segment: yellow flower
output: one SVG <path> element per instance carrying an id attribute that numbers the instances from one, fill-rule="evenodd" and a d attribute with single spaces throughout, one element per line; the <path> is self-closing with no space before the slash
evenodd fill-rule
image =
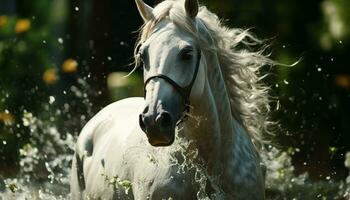
<path id="1" fill-rule="evenodd" d="M 345 89 L 350 89 L 350 76 L 346 74 L 342 74 L 337 76 L 336 75 L 335 82 L 336 85 Z"/>
<path id="2" fill-rule="evenodd" d="M 7 23 L 7 16 L 3 15 L 1 16 L 0 17 L 0 28 L 6 25 Z"/>
<path id="3" fill-rule="evenodd" d="M 77 61 L 71 58 L 70 58 L 66 60 L 65 60 L 62 66 L 63 72 L 68 73 L 73 73 L 77 71 L 78 65 Z"/>
<path id="4" fill-rule="evenodd" d="M 15 33 L 20 34 L 18 33 L 22 33 L 28 31 L 31 25 L 31 23 L 29 19 L 20 19 L 16 22 L 15 29 Z"/>
<path id="5" fill-rule="evenodd" d="M 7 112 L 0 112 L 0 121 L 4 122 L 5 125 L 12 125 L 15 121 L 15 117 L 11 114 Z"/>
<path id="6" fill-rule="evenodd" d="M 43 80 L 46 84 L 51 85 L 52 85 L 56 83 L 58 78 L 57 73 L 55 69 L 51 68 L 52 69 L 47 69 L 44 73 L 42 77 Z"/>

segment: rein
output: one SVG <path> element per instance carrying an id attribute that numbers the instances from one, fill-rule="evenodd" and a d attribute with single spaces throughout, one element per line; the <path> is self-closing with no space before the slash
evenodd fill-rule
<path id="1" fill-rule="evenodd" d="M 185 105 L 185 108 L 183 112 L 183 115 L 177 123 L 177 125 L 178 125 L 185 121 L 187 118 L 186 119 L 187 114 L 190 110 L 190 102 L 189 100 L 192 88 L 196 79 L 199 69 L 200 62 L 201 58 L 201 51 L 198 51 L 197 58 L 196 66 L 195 69 L 194 74 L 191 81 L 188 86 L 182 87 L 177 83 L 169 77 L 163 74 L 159 74 L 153 75 L 147 78 L 144 82 L 144 99 L 146 96 L 146 87 L 149 82 L 154 79 L 157 78 L 165 80 L 166 82 L 173 86 L 182 97 L 184 101 Z"/>

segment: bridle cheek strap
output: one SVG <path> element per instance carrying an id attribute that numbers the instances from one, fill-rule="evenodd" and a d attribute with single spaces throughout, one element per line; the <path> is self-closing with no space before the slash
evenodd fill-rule
<path id="1" fill-rule="evenodd" d="M 188 86 L 182 87 L 177 83 L 173 80 L 167 76 L 163 74 L 159 74 L 153 75 L 147 78 L 144 83 L 144 97 L 146 97 L 146 87 L 148 83 L 152 80 L 156 78 L 162 79 L 164 80 L 174 87 L 176 90 L 182 97 L 184 101 L 185 105 L 185 112 L 188 112 L 189 110 L 190 103 L 189 100 L 192 88 L 195 82 L 196 78 L 198 74 L 201 57 L 201 53 L 202 52 L 198 51 L 197 60 L 194 73 L 191 81 Z"/>

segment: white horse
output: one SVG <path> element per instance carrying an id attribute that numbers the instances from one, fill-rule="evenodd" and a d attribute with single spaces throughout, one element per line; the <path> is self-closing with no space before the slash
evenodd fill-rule
<path id="1" fill-rule="evenodd" d="M 247 31 L 236 29 L 230 29 L 222 25 L 217 16 L 198 4 L 198 0 L 166 0 L 152 8 L 140 0 L 136 0 L 137 7 L 144 21 L 135 53 L 136 66 L 142 63 L 144 72 L 145 98 L 128 98 L 109 105 L 92 118 L 83 129 L 77 141 L 71 176 L 71 191 L 73 199 L 215 199 L 256 200 L 264 199 L 264 172 L 256 146 L 261 140 L 260 136 L 268 124 L 267 115 L 269 107 L 267 89 L 260 81 L 263 77 L 259 75 L 259 68 L 264 65 L 274 63 L 260 52 L 251 52 L 243 48 L 261 43 Z"/>

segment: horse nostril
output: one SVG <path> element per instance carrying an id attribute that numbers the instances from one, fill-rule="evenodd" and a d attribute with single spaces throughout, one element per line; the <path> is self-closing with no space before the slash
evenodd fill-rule
<path id="1" fill-rule="evenodd" d="M 146 127 L 144 122 L 144 118 L 143 114 L 140 114 L 139 117 L 139 125 L 141 129 L 145 132 L 146 131 Z"/>
<path id="2" fill-rule="evenodd" d="M 169 129 L 172 125 L 172 119 L 170 113 L 166 112 L 163 112 L 161 113 L 157 116 L 155 121 L 157 125 L 158 125 L 161 130 L 162 130 L 166 129 L 165 130 Z"/>

